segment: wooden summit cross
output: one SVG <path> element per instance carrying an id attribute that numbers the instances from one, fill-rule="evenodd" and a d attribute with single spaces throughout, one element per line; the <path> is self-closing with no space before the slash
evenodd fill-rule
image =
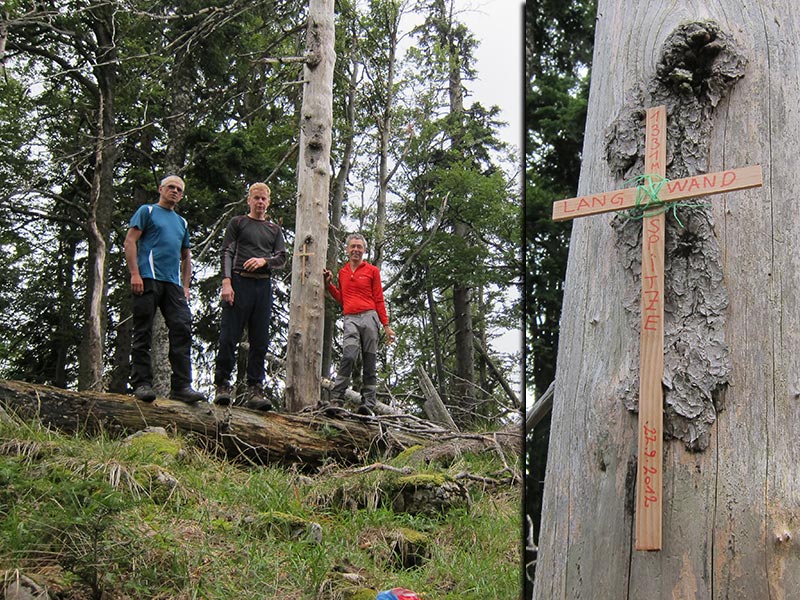
<path id="1" fill-rule="evenodd" d="M 663 182 L 657 192 L 656 211 L 645 207 L 643 220 L 641 317 L 640 338 L 640 377 L 638 431 L 638 458 L 636 488 L 636 515 L 635 546 L 637 550 L 661 550 L 662 530 L 663 398 L 662 394 L 663 356 L 664 241 L 665 219 L 663 204 L 678 200 L 762 186 L 761 166 L 747 167 L 669 181 L 663 179 L 666 172 L 666 110 L 664 106 L 647 109 L 644 174 Z M 557 221 L 635 207 L 640 190 L 635 187 L 554 202 L 552 218 Z"/>
<path id="2" fill-rule="evenodd" d="M 307 246 L 313 241 L 311 236 L 307 236 L 304 242 L 302 247 L 302 251 L 295 255 L 302 258 L 301 273 L 301 282 L 303 285 L 305 281 L 306 263 L 306 259 L 311 256 L 315 256 L 315 253 L 309 253 L 307 250 Z"/>

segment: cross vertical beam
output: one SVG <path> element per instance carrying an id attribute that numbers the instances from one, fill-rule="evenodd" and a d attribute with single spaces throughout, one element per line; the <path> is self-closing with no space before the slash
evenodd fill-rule
<path id="1" fill-rule="evenodd" d="M 307 236 L 303 244 L 302 251 L 296 254 L 296 256 L 301 257 L 302 261 L 301 268 L 301 284 L 305 284 L 306 265 L 306 261 L 308 257 L 316 255 L 313 253 L 308 253 L 307 248 L 308 244 L 312 243 L 312 239 L 311 236 Z"/>
<path id="2" fill-rule="evenodd" d="M 645 214 L 643 221 L 640 344 L 640 383 L 638 427 L 638 461 L 637 466 L 635 546 L 637 550 L 660 550 L 662 534 L 663 393 L 662 388 L 664 323 L 664 245 L 665 212 L 657 209 L 657 214 Z M 645 174 L 663 178 L 666 174 L 666 109 L 662 106 L 648 109 L 646 115 Z"/>

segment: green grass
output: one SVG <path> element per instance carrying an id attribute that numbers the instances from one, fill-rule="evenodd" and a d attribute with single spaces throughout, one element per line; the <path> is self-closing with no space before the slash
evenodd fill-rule
<path id="1" fill-rule="evenodd" d="M 151 435 L 125 440 L 60 435 L 29 423 L 0 424 L 0 571 L 20 571 L 50 589 L 51 597 L 66 599 L 112 598 L 117 599 L 343 599 L 375 598 L 375 590 L 404 586 L 431 600 L 516 599 L 520 594 L 521 505 L 519 487 L 460 481 L 468 488 L 470 504 L 450 511 L 416 515 L 392 511 L 392 499 L 405 475 L 389 469 L 360 474 L 333 465 L 312 476 L 280 468 L 230 464 L 206 452 L 190 438 Z M 406 467 L 423 481 L 451 481 L 461 471 L 492 478 L 507 465 L 487 454 L 462 457 L 443 467 L 416 465 L 408 454 L 386 462 L 396 468 Z M 424 543 L 422 554 L 406 550 L 405 540 Z"/>

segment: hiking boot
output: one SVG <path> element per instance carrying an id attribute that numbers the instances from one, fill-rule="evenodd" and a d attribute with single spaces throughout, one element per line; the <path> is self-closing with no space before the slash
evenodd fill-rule
<path id="1" fill-rule="evenodd" d="M 253 410 L 268 411 L 273 409 L 271 402 L 265 397 L 262 386 L 257 384 L 248 385 L 245 397 L 246 398 L 245 407 Z"/>
<path id="2" fill-rule="evenodd" d="M 321 398 L 317 403 L 316 408 L 321 410 L 332 409 L 341 409 L 344 405 L 342 400 L 338 399 L 325 399 Z"/>
<path id="3" fill-rule="evenodd" d="M 156 393 L 149 384 L 140 384 L 135 388 L 134 395 L 138 400 L 149 403 L 154 401 L 156 398 Z"/>
<path id="4" fill-rule="evenodd" d="M 172 399 L 181 401 L 189 404 L 201 401 L 206 401 L 205 395 L 193 389 L 189 386 L 176 390 L 171 390 L 169 397 Z"/>
<path id="5" fill-rule="evenodd" d="M 374 405 L 361 404 L 355 410 L 356 414 L 367 416 L 374 416 Z"/>
<path id="6" fill-rule="evenodd" d="M 230 405 L 232 400 L 231 393 L 231 386 L 226 384 L 218 385 L 217 384 L 215 392 L 214 403 L 218 405 L 225 406 Z"/>

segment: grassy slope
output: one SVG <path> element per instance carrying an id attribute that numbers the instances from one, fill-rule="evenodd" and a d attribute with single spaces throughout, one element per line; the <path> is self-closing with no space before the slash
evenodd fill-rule
<path id="1" fill-rule="evenodd" d="M 384 469 L 362 474 L 330 466 L 311 476 L 275 468 L 228 464 L 196 446 L 193 439 L 148 435 L 126 441 L 98 438 L 65 437 L 29 423 L 0 423 L 0 571 L 12 572 L 16 569 L 49 588 L 51 598 L 277 599 L 374 599 L 376 590 L 404 586 L 429 599 L 518 599 L 520 591 L 521 504 L 519 486 L 467 483 L 471 505 L 441 514 L 413 516 L 392 511 L 391 502 L 399 473 Z M 489 477 L 504 470 L 499 457 L 463 457 L 450 465 L 436 467 L 414 464 L 411 452 L 386 463 L 398 467 L 409 465 L 415 473 L 435 471 L 450 476 L 464 471 Z M 425 557 L 414 567 L 415 555 L 402 540 L 420 536 Z"/>

